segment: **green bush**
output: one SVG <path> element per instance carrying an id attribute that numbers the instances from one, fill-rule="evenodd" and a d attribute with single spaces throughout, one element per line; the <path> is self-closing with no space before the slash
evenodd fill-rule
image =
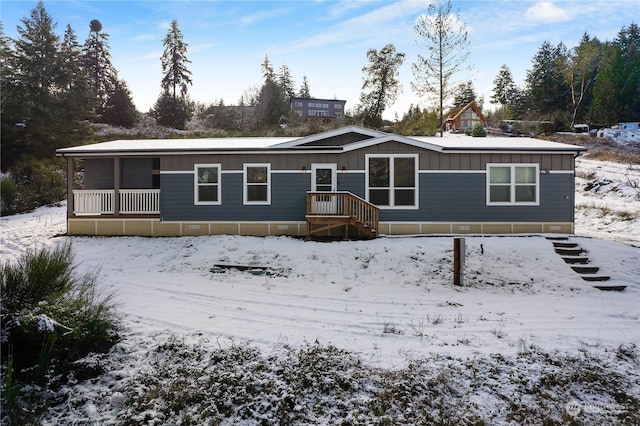
<path id="1" fill-rule="evenodd" d="M 39 160 L 28 158 L 16 162 L 9 171 L 9 178 L 2 180 L 2 215 L 29 211 L 44 205 L 56 205 L 66 197 L 65 171 L 61 163 L 56 160 Z M 10 191 L 5 195 L 5 187 Z"/>
<path id="2" fill-rule="evenodd" d="M 14 263 L 7 261 L 0 266 L 0 283 L 2 294 L 2 362 L 5 387 L 13 397 L 3 400 L 3 411 L 19 416 L 24 409 L 19 409 L 14 402 L 22 396 L 14 390 L 21 389 L 23 385 L 36 385 L 41 389 L 54 388 L 74 369 L 74 362 L 90 353 L 105 353 L 119 340 L 120 323 L 116 315 L 113 295 L 101 296 L 97 290 L 97 271 L 81 274 L 77 273 L 71 243 L 66 244 L 52 249 L 30 250 Z M 29 386 L 25 389 L 35 389 Z"/>
<path id="3" fill-rule="evenodd" d="M 486 129 L 482 126 L 482 125 L 478 124 L 474 126 L 471 132 L 471 136 L 474 137 L 486 137 L 487 135 Z"/>

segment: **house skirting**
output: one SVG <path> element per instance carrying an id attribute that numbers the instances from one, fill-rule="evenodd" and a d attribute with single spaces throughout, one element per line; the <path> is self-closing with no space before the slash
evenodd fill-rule
<path id="1" fill-rule="evenodd" d="M 278 221 L 262 222 L 201 222 L 179 221 L 163 222 L 156 218 L 75 218 L 69 217 L 67 231 L 68 235 L 113 236 L 146 236 L 153 237 L 218 235 L 277 236 L 281 235 L 306 237 L 307 225 L 305 221 L 282 222 Z M 570 222 L 512 222 L 392 222 L 380 222 L 378 235 L 417 235 L 440 234 L 444 235 L 473 234 L 526 234 L 547 233 L 570 234 L 574 233 L 574 224 Z M 343 235 L 343 230 L 334 230 L 332 235 Z"/>

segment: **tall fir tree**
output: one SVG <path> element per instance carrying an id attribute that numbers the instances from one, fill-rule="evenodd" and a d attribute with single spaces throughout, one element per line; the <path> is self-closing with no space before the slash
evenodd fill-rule
<path id="1" fill-rule="evenodd" d="M 550 42 L 545 41 L 540 48 L 532 60 L 532 68 L 527 71 L 526 81 L 527 89 L 527 95 L 532 111 L 540 117 L 549 116 L 554 113 L 560 111 L 566 111 L 570 103 L 570 96 L 571 90 L 564 77 L 568 61 L 568 53 L 566 47 L 561 43 L 554 47 Z"/>
<path id="2" fill-rule="evenodd" d="M 303 77 L 300 89 L 298 93 L 298 96 L 302 98 L 311 98 L 310 89 L 308 79 L 306 75 L 303 75 Z"/>
<path id="3" fill-rule="evenodd" d="M 477 95 L 473 86 L 473 82 L 469 80 L 458 85 L 454 93 L 453 108 L 461 108 L 473 101 L 477 101 Z"/>
<path id="4" fill-rule="evenodd" d="M 279 86 L 280 86 L 286 99 L 291 99 L 289 98 L 295 97 L 294 81 L 290 71 L 287 65 L 283 64 L 280 68 L 277 77 Z"/>
<path id="5" fill-rule="evenodd" d="M 174 19 L 171 23 L 169 31 L 163 41 L 164 51 L 161 60 L 163 74 L 163 78 L 161 84 L 162 90 L 168 92 L 175 98 L 178 96 L 178 89 L 181 98 L 187 96 L 188 85 L 192 85 L 191 72 L 186 65 L 192 62 L 186 57 L 188 44 L 184 42 L 183 36 L 178 26 L 178 22 Z"/>
<path id="6" fill-rule="evenodd" d="M 85 42 L 83 49 L 86 69 L 88 69 L 93 93 L 93 109 L 98 117 L 102 114 L 108 98 L 115 89 L 118 79 L 117 72 L 112 64 L 111 59 L 110 47 L 108 42 L 109 34 L 103 32 L 103 26 L 99 20 L 95 19 L 89 23 L 90 31 L 89 36 Z"/>

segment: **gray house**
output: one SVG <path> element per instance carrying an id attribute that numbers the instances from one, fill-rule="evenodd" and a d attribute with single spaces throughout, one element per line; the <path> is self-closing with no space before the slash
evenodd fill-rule
<path id="1" fill-rule="evenodd" d="M 346 100 L 328 99 L 304 98 L 292 97 L 290 100 L 290 107 L 293 114 L 307 121 L 319 121 L 323 123 L 340 122 L 344 116 Z"/>
<path id="2" fill-rule="evenodd" d="M 60 149 L 56 153 L 68 160 L 68 235 L 130 235 L 163 236 L 229 234 L 252 235 L 357 235 L 371 237 L 387 234 L 459 234 L 574 233 L 574 159 L 585 148 L 528 138 L 407 137 L 351 126 L 301 138 L 238 138 L 216 139 L 124 140 Z M 78 170 L 83 170 L 84 182 L 76 187 L 74 177 Z"/>

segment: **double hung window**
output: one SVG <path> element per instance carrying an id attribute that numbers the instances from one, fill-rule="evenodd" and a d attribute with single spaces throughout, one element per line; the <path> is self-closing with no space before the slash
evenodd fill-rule
<path id="1" fill-rule="evenodd" d="M 520 164 L 516 165 L 500 164 L 487 164 L 487 205 L 494 205 L 516 204 L 521 205 L 539 205 L 539 168 L 537 164 Z"/>
<path id="2" fill-rule="evenodd" d="M 195 186 L 194 190 L 195 204 L 200 205 L 213 205 L 221 203 L 220 170 L 220 164 L 196 164 L 194 172 L 194 181 Z"/>
<path id="3" fill-rule="evenodd" d="M 244 184 L 244 204 L 270 204 L 271 185 L 270 164 L 245 164 L 243 176 Z"/>

